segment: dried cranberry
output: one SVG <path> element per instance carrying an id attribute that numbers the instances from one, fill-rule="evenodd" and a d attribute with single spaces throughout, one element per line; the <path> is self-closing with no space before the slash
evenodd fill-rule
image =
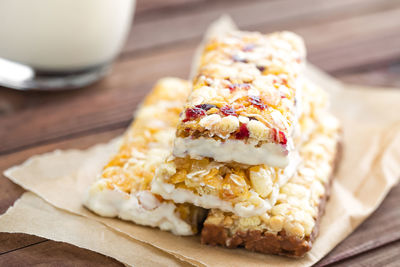
<path id="1" fill-rule="evenodd" d="M 190 108 L 186 109 L 185 113 L 186 117 L 183 121 L 183 122 L 187 122 L 187 121 L 195 119 L 202 116 L 206 115 L 206 112 L 204 110 L 200 108 L 194 107 L 195 108 Z"/>
<path id="2" fill-rule="evenodd" d="M 233 61 L 237 62 L 248 63 L 248 60 L 244 58 L 237 55 L 233 55 L 232 57 Z"/>
<path id="3" fill-rule="evenodd" d="M 228 86 L 230 87 L 228 87 L 231 92 L 232 92 L 239 88 L 247 90 L 251 89 L 250 88 L 250 84 L 246 83 L 239 84 L 235 83 L 230 85 Z"/>
<path id="4" fill-rule="evenodd" d="M 277 131 L 274 127 L 272 130 L 272 139 L 275 141 L 273 142 L 277 142 Z"/>
<path id="5" fill-rule="evenodd" d="M 265 68 L 264 66 L 256 66 L 259 71 L 262 72 L 266 69 Z"/>
<path id="6" fill-rule="evenodd" d="M 246 124 L 241 124 L 240 129 L 239 127 L 239 132 L 236 133 L 236 137 L 237 139 L 241 139 L 248 138 L 249 136 L 249 131 Z"/>
<path id="7" fill-rule="evenodd" d="M 278 132 L 275 128 L 273 129 L 272 130 L 272 137 L 275 142 L 280 144 L 285 145 L 287 144 L 287 139 L 285 134 L 281 131 Z"/>
<path id="8" fill-rule="evenodd" d="M 210 104 L 199 104 L 201 105 L 196 105 L 196 107 L 204 110 L 207 111 L 212 108 L 214 108 L 217 106 Z"/>
<path id="9" fill-rule="evenodd" d="M 255 46 L 254 44 L 248 44 L 244 46 L 242 50 L 245 52 L 247 52 L 252 50 L 256 47 Z"/>
<path id="10" fill-rule="evenodd" d="M 232 107 L 228 106 L 224 106 L 220 108 L 220 111 L 226 116 L 232 115 L 233 116 L 239 116 L 236 113 L 235 109 Z"/>
<path id="11" fill-rule="evenodd" d="M 249 100 L 251 104 L 255 105 L 257 107 L 262 110 L 266 108 L 266 106 L 261 100 L 258 96 L 249 96 Z"/>
<path id="12" fill-rule="evenodd" d="M 285 134 L 281 131 L 279 131 L 279 143 L 283 145 L 286 145 L 287 143 L 287 139 Z"/>

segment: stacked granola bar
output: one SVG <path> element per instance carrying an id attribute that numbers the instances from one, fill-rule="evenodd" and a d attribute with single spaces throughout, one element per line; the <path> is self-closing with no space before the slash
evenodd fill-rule
<path id="1" fill-rule="evenodd" d="M 197 73 L 190 85 L 179 79 L 163 79 L 147 99 L 127 133 L 119 152 L 105 167 L 98 180 L 90 190 L 86 206 L 98 214 L 105 216 L 115 216 L 141 224 L 157 227 L 181 235 L 195 234 L 206 209 L 210 211 L 204 223 L 201 238 L 203 244 L 220 245 L 230 248 L 241 247 L 254 251 L 300 257 L 309 250 L 318 232 L 318 222 L 324 210 L 324 204 L 329 194 L 329 187 L 337 156 L 340 127 L 338 121 L 328 111 L 328 95 L 304 77 L 305 48 L 302 39 L 293 33 L 281 32 L 265 35 L 259 33 L 234 31 L 209 40 L 204 49 Z"/>
<path id="2" fill-rule="evenodd" d="M 274 206 L 266 212 L 258 216 L 242 217 L 230 212 L 225 212 L 218 209 L 212 209 L 205 222 L 202 232 L 202 242 L 207 244 L 220 245 L 232 248 L 243 246 L 247 249 L 254 251 L 300 257 L 310 250 L 313 242 L 318 233 L 318 223 L 324 211 L 324 207 L 329 193 L 330 180 L 336 164 L 337 152 L 338 125 L 337 120 L 330 115 L 326 115 L 320 125 L 314 131 L 309 140 L 300 147 L 300 154 L 303 159 L 294 176 L 284 185 L 280 188 L 278 197 Z"/>
<path id="3" fill-rule="evenodd" d="M 192 91 L 186 104 L 179 123 L 174 148 L 174 155 L 179 158 L 188 155 L 192 158 L 199 158 L 208 157 L 220 162 L 235 162 L 252 165 L 263 164 L 283 168 L 289 164 L 294 151 L 293 136 L 295 127 L 301 112 L 298 101 L 301 94 L 302 83 L 300 74 L 304 64 L 305 50 L 302 40 L 293 33 L 283 32 L 267 35 L 238 31 L 230 34 L 213 39 L 206 45 L 198 72 L 193 82 Z"/>
<path id="4" fill-rule="evenodd" d="M 235 31 L 211 40 L 206 44 L 197 73 L 192 82 L 192 90 L 181 114 L 177 129 L 173 152 L 157 170 L 151 191 L 177 203 L 189 203 L 211 210 L 204 224 L 202 235 L 202 243 L 230 247 L 243 246 L 249 250 L 293 256 L 302 256 L 310 247 L 317 230 L 317 221 L 323 210 L 322 204 L 327 196 L 329 182 L 337 150 L 339 123 L 327 110 L 328 102 L 325 92 L 315 87 L 303 77 L 305 51 L 302 39 L 293 33 L 282 32 L 265 35 L 258 33 Z"/>

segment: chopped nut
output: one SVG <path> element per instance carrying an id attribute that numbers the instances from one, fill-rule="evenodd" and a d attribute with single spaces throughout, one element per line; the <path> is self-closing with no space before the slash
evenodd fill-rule
<path id="1" fill-rule="evenodd" d="M 305 198 L 307 198 L 309 193 L 309 190 L 308 190 L 303 186 L 297 184 L 289 183 L 282 187 L 281 192 L 287 195 L 288 196 L 295 196 L 300 199 Z"/>
<path id="2" fill-rule="evenodd" d="M 260 218 L 256 216 L 252 216 L 254 217 L 243 217 L 239 219 L 239 224 L 241 228 L 253 228 L 259 225 L 261 222 Z"/>
<path id="3" fill-rule="evenodd" d="M 275 215 L 277 216 L 272 216 L 269 221 L 269 226 L 272 231 L 274 231 L 278 232 L 282 230 L 284 222 L 284 217 L 280 215 Z"/>
<path id="4" fill-rule="evenodd" d="M 273 183 L 271 177 L 271 173 L 270 171 L 265 169 L 258 166 L 254 167 L 252 167 L 248 170 L 250 170 L 250 179 L 252 186 L 257 193 L 263 198 L 265 198 L 269 195 L 272 190 L 272 185 Z"/>
<path id="5" fill-rule="evenodd" d="M 245 124 L 249 122 L 249 118 L 248 118 L 244 116 L 239 116 L 238 118 L 240 123 L 241 123 Z"/>
<path id="6" fill-rule="evenodd" d="M 176 168 L 175 164 L 171 163 L 165 163 L 160 166 L 161 175 L 166 177 L 174 175 L 176 172 Z"/>
<path id="7" fill-rule="evenodd" d="M 221 121 L 221 117 L 217 114 L 214 114 L 206 116 L 200 120 L 199 124 L 203 127 L 209 130 L 210 130 L 214 129 L 217 124 Z"/>
<path id="8" fill-rule="evenodd" d="M 261 215 L 260 218 L 261 219 L 263 223 L 268 224 L 270 221 L 271 217 L 266 213 L 265 213 Z"/>
<path id="9" fill-rule="evenodd" d="M 305 234 L 304 228 L 300 223 L 296 222 L 286 222 L 284 226 L 285 231 L 290 235 L 294 235 L 300 238 L 303 238 Z"/>
<path id="10" fill-rule="evenodd" d="M 220 131 L 222 135 L 227 135 L 231 133 L 236 131 L 239 127 L 239 121 L 237 117 L 233 116 L 226 116 L 228 117 L 223 117 L 219 123 L 218 124 L 218 128 Z"/>
<path id="11" fill-rule="evenodd" d="M 205 224 L 208 224 L 219 225 L 223 223 L 224 217 L 222 216 L 208 216 L 205 222 Z"/>
<path id="12" fill-rule="evenodd" d="M 262 123 L 256 120 L 251 120 L 247 123 L 247 127 L 249 131 L 250 135 L 250 137 L 254 138 L 258 140 L 266 139 L 269 136 L 269 132 L 267 127 Z"/>
<path id="13" fill-rule="evenodd" d="M 279 204 L 273 207 L 271 211 L 272 213 L 272 215 L 285 215 L 289 214 L 291 208 L 289 204 L 283 203 L 284 204 Z"/>

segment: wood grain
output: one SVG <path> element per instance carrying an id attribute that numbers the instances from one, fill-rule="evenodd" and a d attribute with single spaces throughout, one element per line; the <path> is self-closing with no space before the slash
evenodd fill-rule
<path id="1" fill-rule="evenodd" d="M 169 1 L 161 0 L 145 0 L 139 1 L 141 0 L 137 1 L 136 10 L 136 15 L 141 15 L 146 12 L 164 10 L 167 8 L 179 8 L 192 5 L 198 3 L 206 2 L 208 0 L 167 0 Z"/>
<path id="2" fill-rule="evenodd" d="M 169 75 L 183 77 L 187 76 L 193 52 L 208 24 L 223 13 L 230 13 L 241 28 L 266 32 L 285 29 L 292 30 L 304 36 L 307 43 L 310 61 L 346 82 L 371 85 L 400 86 L 400 0 L 274 0 L 270 1 L 254 0 L 247 1 L 233 0 L 138 0 L 135 20 L 127 43 L 111 74 L 101 81 L 82 90 L 55 93 L 21 92 L 0 88 L 0 171 L 22 162 L 28 157 L 56 149 L 83 148 L 108 140 L 122 133 L 131 120 L 132 112 L 158 78 Z M 361 266 L 371 265 L 381 266 L 400 265 L 398 253 L 400 246 L 399 241 L 400 215 L 397 207 L 400 200 L 400 186 L 396 186 L 380 208 L 350 236 L 326 257 L 318 265 Z M 29 266 L 35 264 L 47 266 L 78 266 L 97 265 L 120 266 L 118 262 L 93 252 L 77 248 L 71 245 L 49 241 L 29 235 L 0 233 L 0 266 Z M 0 215 L 23 193 L 23 189 L 0 176 Z"/>
<path id="3" fill-rule="evenodd" d="M 13 165 L 22 163 L 26 158 L 36 154 L 40 154 L 58 149 L 71 149 L 73 148 L 84 149 L 98 143 L 106 142 L 123 133 L 123 129 L 119 129 L 114 131 L 108 131 L 104 133 L 100 133 L 70 140 L 65 140 L 47 145 L 35 147 L 27 150 L 15 153 L 2 157 L 0 163 L 0 169 L 1 173 L 8 167 Z M 4 213 L 24 191 L 22 188 L 14 184 L 3 176 L 1 174 L 0 179 L 0 187 L 1 191 L 0 198 L 0 214 Z M 0 233 L 0 254 L 6 252 L 37 243 L 42 241 L 43 239 L 36 237 L 31 237 L 11 236 L 10 234 Z"/>
<path id="4" fill-rule="evenodd" d="M 84 149 L 96 144 L 106 142 L 117 136 L 121 135 L 125 129 L 121 129 L 83 136 L 78 138 L 67 139 L 42 146 L 37 146 L 23 151 L 17 152 L 1 157 L 0 164 L 0 172 L 3 173 L 7 168 L 21 163 L 30 157 L 37 154 L 41 154 L 59 149 L 65 150 L 70 149 Z M 4 213 L 12 204 L 24 191 L 23 189 L 6 178 L 1 173 L 0 177 L 0 188 L 1 192 L 0 197 L 0 214 Z"/>
<path id="5" fill-rule="evenodd" d="M 0 117 L 0 141 L 0 154 L 4 154 L 36 145 L 55 141 L 72 136 L 77 136 L 105 129 L 114 129 L 126 126 L 130 119 L 132 112 L 158 77 L 169 75 L 187 77 L 192 55 L 199 39 L 189 39 L 187 42 L 181 41 L 156 50 L 148 48 L 153 52 L 125 57 L 116 63 L 112 74 L 102 81 L 81 91 L 62 92 L 58 94 L 50 93 L 41 94 L 36 92 L 26 94 L 19 92 L 0 91 L 0 99 L 11 98 L 5 103 L 16 106 L 12 107 L 3 104 L 6 115 Z M 333 73 L 359 65 L 373 64 L 400 56 L 400 20 L 396 20 L 400 15 L 400 8 L 392 9 L 392 0 L 379 6 L 384 9 L 380 12 L 332 21 L 300 27 L 303 16 L 290 14 L 276 18 L 276 13 L 289 1 L 255 2 L 242 8 L 236 7 L 235 12 L 249 13 L 251 9 L 262 10 L 267 6 L 271 16 L 270 20 L 276 19 L 275 24 L 267 20 L 263 23 L 254 19 L 259 24 L 250 28 L 266 32 L 281 27 L 295 30 L 304 36 L 309 48 L 309 57 L 312 62 Z M 152 40 L 157 44 L 162 44 L 165 38 L 179 39 L 179 33 L 188 36 L 194 29 L 188 20 L 197 18 L 186 17 L 170 18 L 168 31 L 163 25 L 167 25 L 163 19 L 160 25 L 154 22 L 149 23 L 146 30 L 147 36 L 139 39 Z M 322 16 L 332 8 L 348 9 L 350 4 L 362 3 L 355 0 L 326 5 L 314 5 L 320 8 L 298 8 L 295 14 L 302 14 L 307 19 L 313 12 Z M 198 38 L 213 17 L 207 13 L 200 13 L 206 18 L 195 24 L 202 28 L 196 34 Z M 168 38 L 153 32 L 150 28 L 168 33 Z M 242 19 L 242 24 L 247 25 L 251 23 Z M 375 2 L 367 1 L 372 7 Z M 361 14 L 357 9 L 354 14 Z M 257 18 L 262 16 L 255 14 Z M 145 45 L 151 47 L 150 43 Z"/>
<path id="6" fill-rule="evenodd" d="M 340 77 L 341 80 L 348 83 L 359 84 L 366 84 L 372 86 L 398 87 L 400 87 L 400 63 L 391 63 L 393 64 L 387 62 L 380 65 L 380 66 L 372 68 L 371 67 L 367 67 L 362 70 L 354 72 L 349 72 L 341 74 Z"/>
<path id="7" fill-rule="evenodd" d="M 31 245 L 46 241 L 46 239 L 39 237 L 26 234 L 16 233 L 10 234 L 12 233 L 1 233 L 0 236 L 0 259 L 3 254 L 23 248 Z"/>
<path id="8" fill-rule="evenodd" d="M 139 53 L 146 49 L 177 43 L 179 41 L 195 38 L 199 40 L 209 24 L 216 19 L 222 14 L 228 14 L 232 16 L 239 27 L 246 29 L 259 30 L 265 32 L 277 30 L 301 28 L 321 23 L 323 24 L 331 22 L 379 12 L 391 9 L 398 6 L 399 2 L 391 0 L 384 0 L 379 2 L 374 0 L 350 0 L 324 1 L 322 5 L 320 0 L 285 0 L 281 1 L 246 1 L 245 5 L 240 1 L 216 1 L 208 2 L 207 5 L 197 5 L 189 9 L 165 12 L 161 11 L 153 16 L 147 14 L 142 20 L 140 16 L 135 20 L 131 31 L 130 37 L 124 50 L 124 54 L 128 53 L 135 54 L 135 51 Z M 151 38 L 148 37 L 151 32 Z"/>
<path id="9" fill-rule="evenodd" d="M 399 255 L 400 247 L 400 240 L 392 243 L 385 246 L 382 246 L 375 250 L 370 251 L 358 255 L 343 261 L 332 263 L 330 266 L 344 267 L 351 266 L 359 267 L 372 266 L 398 267 L 400 262 L 400 253 Z"/>
<path id="10" fill-rule="evenodd" d="M 171 47 L 156 51 L 151 54 L 120 61 L 115 65 L 114 72 L 101 82 L 79 92 L 65 92 L 58 95 L 50 94 L 40 95 L 36 93 L 31 94 L 30 102 L 37 101 L 34 109 L 27 108 L 7 116 L 0 117 L 0 124 L 5 126 L 0 130 L 0 140 L 5 140 L 0 145 L 0 153 L 4 154 L 34 145 L 55 140 L 73 135 L 77 135 L 107 127 L 113 129 L 126 126 L 131 117 L 131 113 L 155 81 L 155 77 L 161 77 L 166 75 L 187 76 L 192 54 L 197 42 L 175 44 Z M 368 21 L 381 19 L 385 17 L 392 19 L 400 15 L 400 9 L 383 12 L 378 18 L 369 16 L 361 19 L 354 19 L 306 28 L 298 30 L 309 42 L 311 62 L 331 71 L 338 71 L 339 66 L 346 70 L 354 64 L 362 65 L 379 63 L 387 57 L 392 58 L 400 53 L 400 34 L 389 37 L 382 33 L 391 32 L 395 28 L 391 24 L 385 25 L 381 23 L 380 27 L 372 28 L 368 31 L 364 31 L 357 34 L 357 38 L 346 38 L 347 42 L 338 42 L 347 37 L 344 33 L 333 35 L 348 24 L 355 28 L 359 28 Z M 318 37 L 323 30 L 328 27 L 327 34 L 322 38 Z M 30 97 L 19 92 L 12 95 L 20 94 L 22 99 Z M 382 31 L 383 27 L 388 27 L 387 31 Z M 397 28 L 400 29 L 400 19 L 398 22 Z M 377 36 L 376 39 L 371 40 L 372 36 Z M 383 49 L 377 50 L 384 45 Z M 360 45 L 365 43 L 369 45 Z"/>
<path id="11" fill-rule="evenodd" d="M 22 163 L 26 158 L 37 154 L 41 154 L 52 151 L 56 149 L 84 149 L 96 144 L 106 142 L 117 136 L 121 135 L 124 129 L 120 129 L 113 131 L 109 131 L 102 133 L 98 133 L 94 135 L 89 135 L 78 138 L 68 139 L 46 145 L 36 147 L 19 152 L 14 153 L 1 157 L 0 164 L 0 172 L 2 173 L 7 168 L 14 165 Z M 24 247 L 33 245 L 37 243 L 43 242 L 44 239 L 35 236 L 16 234 L 0 233 L 0 259 L 2 258 L 2 254 L 19 249 Z M 4 213 L 21 195 L 24 191 L 23 189 L 6 178 L 1 173 L 0 178 L 0 214 Z M 30 252 L 34 254 L 34 251 Z"/>
<path id="12" fill-rule="evenodd" d="M 326 266 L 335 262 L 352 257 L 356 255 L 370 251 L 387 244 L 389 244 L 400 239 L 400 232 L 397 230 L 400 229 L 400 209 L 392 207 L 396 207 L 400 201 L 400 185 L 399 185 L 392 189 L 380 207 L 347 238 L 341 243 L 330 253 L 315 266 Z"/>
<path id="13" fill-rule="evenodd" d="M 112 129 L 126 127 L 132 116 L 133 111 L 144 96 L 150 89 L 158 77 L 162 77 L 166 75 L 181 76 L 187 76 L 193 48 L 188 49 L 179 49 L 165 53 L 160 53 L 131 61 L 118 62 L 112 74 L 99 83 L 79 92 L 66 92 L 55 97 L 55 101 L 46 105 L 40 105 L 33 109 L 22 110 L 9 116 L 0 117 L 0 140 L 4 140 L 0 144 L 0 154 L 11 152 L 16 149 L 20 149 L 50 141 L 54 141 L 58 138 L 84 133 L 91 130 L 95 132 L 105 128 Z"/>
<path id="14" fill-rule="evenodd" d="M 39 265 L 42 266 L 125 266 L 114 259 L 113 259 L 89 250 L 78 248 L 72 245 L 66 243 L 51 241 L 39 243 L 33 246 L 28 246 L 15 251 L 13 251 L 0 255 L 0 266 L 14 267 L 31 266 Z"/>

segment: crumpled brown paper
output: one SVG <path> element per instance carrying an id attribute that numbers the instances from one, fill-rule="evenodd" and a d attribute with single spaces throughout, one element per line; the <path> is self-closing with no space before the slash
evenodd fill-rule
<path id="1" fill-rule="evenodd" d="M 39 196 L 56 207 L 85 217 L 104 224 L 117 231 L 125 234 L 136 240 L 152 245 L 181 259 L 196 265 L 219 266 L 250 266 L 262 264 L 270 264 L 274 266 L 308 266 L 318 261 L 348 235 L 377 208 L 388 192 L 398 182 L 400 175 L 400 106 L 400 93 L 394 90 L 377 88 L 367 88 L 359 86 L 345 86 L 310 65 L 306 71 L 308 77 L 331 94 L 332 110 L 341 121 L 343 126 L 343 144 L 344 148 L 339 170 L 333 183 L 331 198 L 326 208 L 326 213 L 321 222 L 320 233 L 311 251 L 302 259 L 292 259 L 276 256 L 249 252 L 242 249 L 229 250 L 224 248 L 204 246 L 199 243 L 199 237 L 177 237 L 159 230 L 136 225 L 116 219 L 104 218 L 95 215 L 82 206 L 82 200 L 88 187 L 94 180 L 101 167 L 116 148 L 118 140 L 82 151 L 77 150 L 59 151 L 33 157 L 23 164 L 7 170 L 4 174 L 11 180 Z M 87 239 L 93 238 L 92 233 L 99 230 L 96 226 L 83 237 Z M 222 30 L 223 22 L 212 28 Z M 6 231 L 5 226 L 0 224 L 0 231 Z M 147 255 L 136 255 L 145 259 Z M 114 246 L 124 247 L 116 242 Z M 23 226 L 19 231 L 24 232 Z"/>

